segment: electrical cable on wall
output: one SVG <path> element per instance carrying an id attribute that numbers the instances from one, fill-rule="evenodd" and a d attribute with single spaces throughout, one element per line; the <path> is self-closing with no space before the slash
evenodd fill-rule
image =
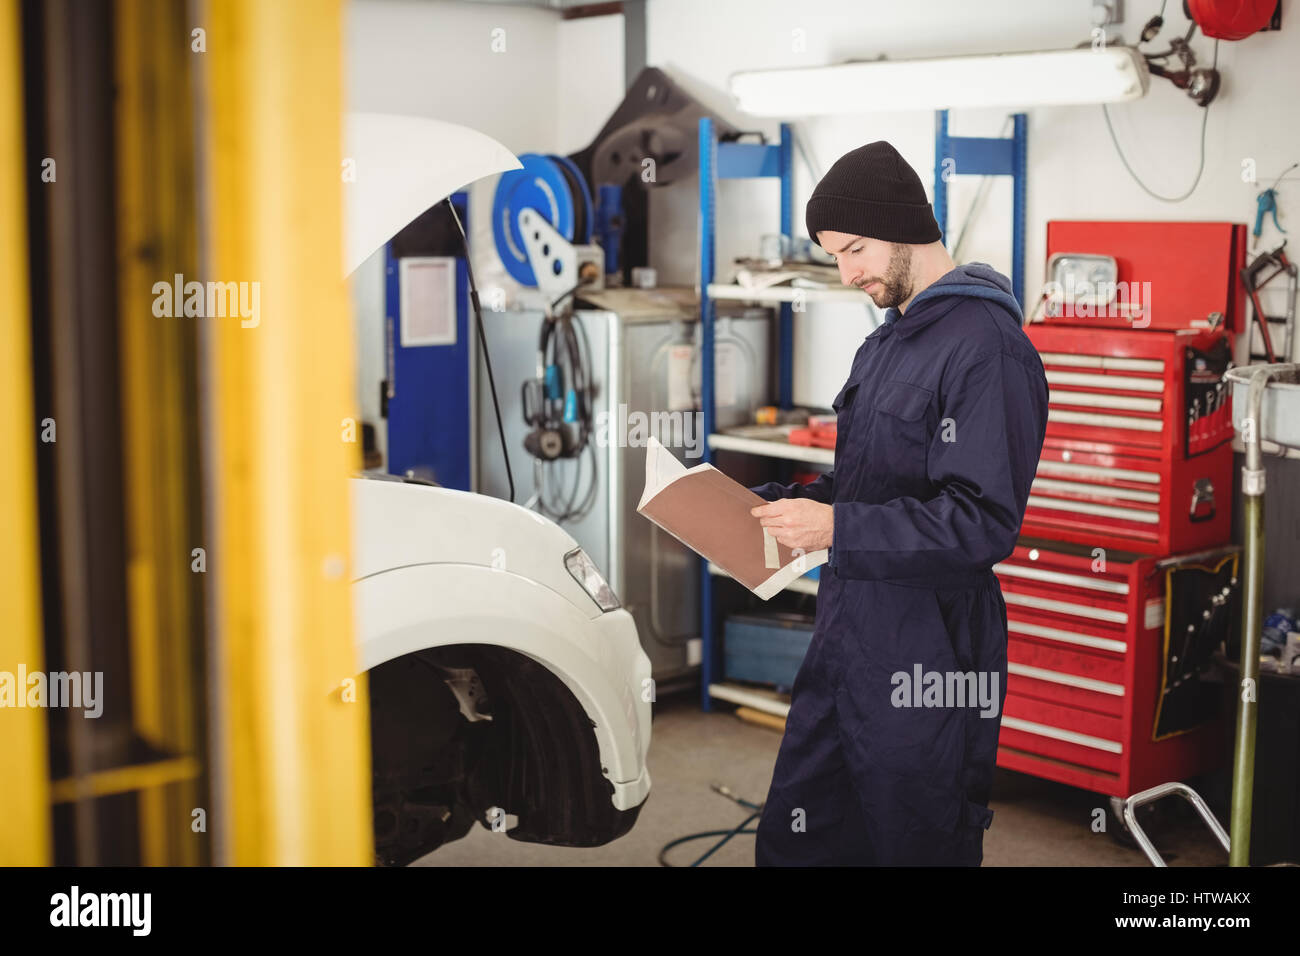
<path id="1" fill-rule="evenodd" d="M 1191 184 L 1185 192 L 1177 196 L 1165 196 L 1155 192 L 1144 183 L 1129 163 L 1117 139 L 1106 104 L 1101 104 L 1110 138 L 1123 165 L 1133 180 L 1145 192 L 1153 198 L 1163 202 L 1172 203 L 1182 202 L 1191 196 L 1198 186 L 1204 170 L 1206 155 L 1206 130 L 1208 121 L 1209 105 L 1204 106 L 1200 134 L 1200 154 L 1197 171 Z M 1219 41 L 1215 40 L 1212 69 L 1217 68 Z"/>

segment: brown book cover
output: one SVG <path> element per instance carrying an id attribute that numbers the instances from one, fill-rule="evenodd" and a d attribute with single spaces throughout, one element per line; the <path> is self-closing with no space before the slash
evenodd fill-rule
<path id="1" fill-rule="evenodd" d="M 645 490 L 636 510 L 751 590 L 765 601 L 798 577 L 828 560 L 826 549 L 805 553 L 792 551 L 765 532 L 759 519 L 749 514 L 751 509 L 767 502 L 706 462 L 688 469 L 652 436 L 647 449 Z"/>

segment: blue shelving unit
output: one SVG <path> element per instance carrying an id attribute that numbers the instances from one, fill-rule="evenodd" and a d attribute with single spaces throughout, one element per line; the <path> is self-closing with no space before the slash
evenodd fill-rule
<path id="1" fill-rule="evenodd" d="M 934 203 L 935 215 L 942 233 L 947 236 L 947 181 L 944 170 L 951 170 L 950 175 L 1004 175 L 1013 177 L 1012 290 L 1023 311 L 1025 305 L 1024 292 L 1024 270 L 1026 215 L 1027 136 L 1027 115 L 1022 113 L 1013 115 L 1013 132 L 1011 138 L 954 137 L 948 133 L 948 110 L 936 111 Z"/>
<path id="2" fill-rule="evenodd" d="M 700 211 L 701 401 L 702 420 L 705 436 L 703 461 L 714 460 L 709 437 L 715 433 L 714 296 L 709 292 L 716 273 L 716 202 L 718 182 L 723 179 L 776 178 L 780 187 L 780 224 L 782 235 L 793 236 L 793 136 L 789 124 L 781 124 L 778 144 L 718 142 L 713 121 L 706 116 L 699 121 Z M 1014 294 L 1024 309 L 1024 262 L 1026 215 L 1027 119 L 1025 113 L 1013 116 L 1013 135 L 1009 138 L 950 137 L 947 111 L 936 112 L 934 211 L 942 233 L 947 233 L 947 182 L 944 169 L 951 169 L 950 175 L 1009 175 L 1013 177 L 1012 285 Z M 700 559 L 702 657 L 701 662 L 701 703 L 703 711 L 711 710 L 710 686 L 714 683 L 716 665 L 713 590 L 713 577 L 705 560 Z M 779 403 L 782 408 L 792 407 L 792 303 L 780 304 L 778 335 L 778 371 Z"/>
<path id="3" fill-rule="evenodd" d="M 793 185 L 793 137 L 789 124 L 781 124 L 779 144 L 718 142 L 712 118 L 704 117 L 699 122 L 700 228 L 701 406 L 704 435 L 703 461 L 712 462 L 713 453 L 707 438 L 715 432 L 715 364 L 714 333 L 715 303 L 708 290 L 715 277 L 715 221 L 717 184 L 720 179 L 777 178 L 780 184 L 780 224 L 782 234 L 792 235 Z M 705 561 L 700 559 L 702 642 L 701 677 L 701 703 L 705 712 L 711 709 L 710 686 L 713 681 L 715 667 L 712 576 Z M 779 344 L 779 404 L 788 409 L 792 401 L 792 307 L 790 303 L 781 303 L 778 334 Z"/>

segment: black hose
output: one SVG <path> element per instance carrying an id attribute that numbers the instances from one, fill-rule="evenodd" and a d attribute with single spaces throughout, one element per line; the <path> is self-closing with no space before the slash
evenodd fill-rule
<path id="1" fill-rule="evenodd" d="M 470 297 L 475 314 L 480 345 L 489 381 L 498 428 L 500 442 L 506 469 L 509 491 L 509 501 L 514 502 L 515 490 L 509 457 L 499 405 L 482 318 L 480 300 L 474 278 L 466 234 L 454 206 L 449 196 L 445 201 L 451 213 L 461 237 L 461 242 L 465 257 L 467 272 L 471 293 Z"/>
<path id="2" fill-rule="evenodd" d="M 685 836 L 672 841 L 664 845 L 658 856 L 658 862 L 665 867 L 673 867 L 665 858 L 669 850 L 684 843 L 715 836 L 722 836 L 721 840 L 695 861 L 691 863 L 690 867 L 698 867 L 713 854 L 737 834 L 757 834 L 757 828 L 751 829 L 745 829 L 746 824 L 761 815 L 758 811 L 748 817 L 737 827 L 730 830 L 724 830 L 706 831 Z"/>
<path id="3" fill-rule="evenodd" d="M 715 830 L 689 834 L 671 841 L 663 846 L 658 855 L 660 866 L 671 867 L 666 858 L 668 851 L 679 845 L 696 840 L 720 836 L 722 839 L 692 863 L 690 867 L 697 867 L 738 834 L 756 834 L 758 829 L 746 829 L 747 824 L 761 815 L 764 805 L 751 802 L 737 795 L 724 785 L 715 783 L 710 786 L 713 791 L 731 800 L 737 804 L 753 812 L 737 826 L 729 830 Z"/>

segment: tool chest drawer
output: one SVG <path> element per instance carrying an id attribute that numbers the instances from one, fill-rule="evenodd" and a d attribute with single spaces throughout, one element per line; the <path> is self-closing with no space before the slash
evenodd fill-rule
<path id="1" fill-rule="evenodd" d="M 1111 451 L 1117 446 L 1049 437 L 1044 443 L 1037 474 L 1030 491 L 1021 534 L 1083 544 L 1107 545 L 1146 554 L 1167 555 L 1216 545 L 1230 538 L 1232 471 L 1231 445 L 1227 442 L 1209 453 L 1192 458 L 1147 458 Z"/>
<path id="2" fill-rule="evenodd" d="M 1162 332 L 1109 330 L 1038 325 L 1030 325 L 1025 331 L 1041 355 L 1049 388 L 1048 436 L 1130 447 L 1138 454 L 1172 452 L 1200 432 L 1189 428 L 1189 420 L 1209 419 L 1219 409 L 1227 410 L 1228 390 L 1188 388 L 1189 377 L 1198 382 L 1196 357 L 1204 363 L 1221 357 L 1222 367 L 1212 378 L 1217 383 L 1231 356 L 1231 342 L 1223 330 Z M 1231 416 L 1221 414 L 1211 418 L 1223 438 L 1231 438 Z"/>
<path id="3" fill-rule="evenodd" d="M 1083 329 L 1037 325 L 1026 329 L 1043 361 L 1049 388 L 1049 413 L 1043 450 L 1022 526 L 1023 535 L 1095 544 L 1103 537 L 1116 546 L 1142 553 L 1163 555 L 1215 545 L 1229 539 L 1232 471 L 1230 394 L 1221 378 L 1230 358 L 1231 344 L 1224 332 L 1162 332 Z"/>
<path id="4" fill-rule="evenodd" d="M 1021 697 L 1008 691 L 1004 709 L 999 744 L 1071 763 L 1086 768 L 1119 774 L 1122 768 L 1123 744 L 1123 719 L 1062 705 Z"/>
<path id="5" fill-rule="evenodd" d="M 1049 392 L 1048 433 L 1067 437 L 1160 449 L 1178 425 L 1172 413 L 1175 406 L 1165 380 L 1166 364 L 1164 358 L 1148 359 L 1114 358 L 1103 355 L 1041 351 Z"/>
<path id="6" fill-rule="evenodd" d="M 1155 459 L 1093 451 L 1090 443 L 1054 438 L 1045 440 L 1037 472 L 1028 501 L 1026 516 L 1034 533 L 1068 532 L 1083 529 L 1094 538 L 1098 532 L 1132 538 L 1155 546 L 1160 536 L 1161 506 L 1166 503 L 1170 467 Z"/>
<path id="7" fill-rule="evenodd" d="M 1007 685 L 999 745 L 998 765 L 1123 797 L 1145 786 L 1208 768 L 1219 755 L 1207 742 L 1218 732 L 1218 723 L 1190 725 L 1156 740 L 1157 714 L 1166 685 L 1166 567 L 1200 567 L 1195 556 L 1164 560 L 1099 544 L 1095 548 L 1022 537 L 1011 556 L 994 566 L 1007 608 L 1008 652 Z"/>
<path id="8" fill-rule="evenodd" d="M 1009 636 L 1007 692 L 1030 698 L 1051 700 L 1121 718 L 1126 694 L 1122 657 L 1063 649 L 1017 636 Z"/>

